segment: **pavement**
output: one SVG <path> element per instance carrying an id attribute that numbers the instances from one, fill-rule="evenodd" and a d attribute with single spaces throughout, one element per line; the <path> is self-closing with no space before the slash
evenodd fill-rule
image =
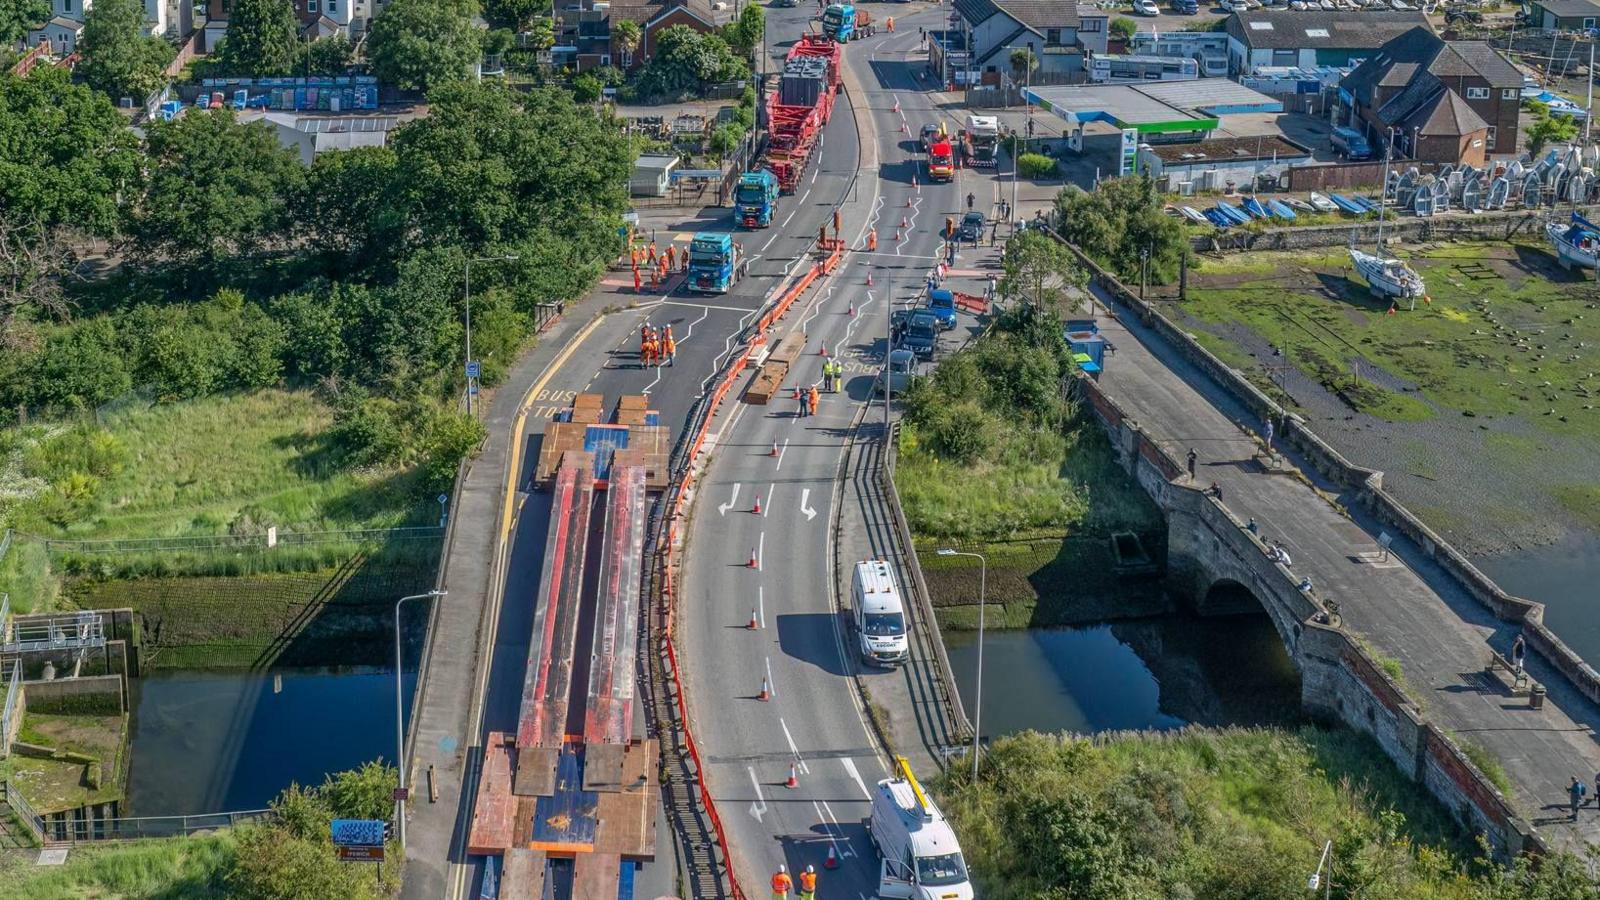
<path id="1" fill-rule="evenodd" d="M 1319 595 L 1337 601 L 1345 626 L 1365 636 L 1381 654 L 1399 660 L 1409 692 L 1431 721 L 1462 739 L 1482 746 L 1501 763 L 1512 784 L 1510 800 L 1551 844 L 1573 848 L 1600 839 L 1600 812 L 1585 812 L 1575 824 L 1564 813 L 1569 776 L 1585 779 L 1600 769 L 1600 747 L 1594 738 L 1600 710 L 1540 657 L 1530 656 L 1527 667 L 1533 679 L 1547 686 L 1549 695 L 1543 710 L 1529 709 L 1525 699 L 1511 697 L 1481 674 L 1490 648 L 1507 655 L 1519 628 L 1496 618 L 1408 541 L 1396 541 L 1394 553 L 1378 564 L 1381 524 L 1364 514 L 1354 496 L 1340 496 L 1340 488 L 1318 478 L 1311 466 L 1291 457 L 1312 484 L 1267 471 L 1254 461 L 1257 450 L 1250 413 L 1130 315 L 1114 320 L 1101 316 L 1101 332 L 1115 347 L 1099 385 L 1177 459 L 1194 447 L 1199 456 L 1196 482 L 1219 485 L 1224 503 L 1238 519 L 1255 518 L 1265 539 L 1284 542 L 1292 556 L 1295 577 L 1310 577 Z M 1354 517 L 1349 519 L 1327 499 L 1335 496 Z M 1103 305 L 1111 300 L 1096 288 L 1096 299 Z"/>
<path id="2" fill-rule="evenodd" d="M 808 261 L 807 251 L 856 172 L 854 125 L 836 116 L 822 153 L 798 196 L 781 197 L 776 227 L 765 231 L 733 229 L 730 210 L 704 209 L 676 222 L 651 217 L 658 242 L 675 236 L 680 248 L 699 229 L 733 230 L 751 259 L 750 276 L 723 295 L 687 295 L 673 281 L 654 292 L 635 293 L 627 269 L 612 270 L 589 296 L 573 304 L 488 401 L 484 419 L 491 436 L 464 481 L 447 558 L 446 599 L 440 605 L 421 693 L 410 780 L 419 786 L 409 812 L 408 869 L 402 896 L 424 900 L 460 896 L 476 884 L 481 860 L 466 858 L 463 845 L 484 738 L 490 730 L 514 730 L 548 522 L 548 498 L 527 490 L 544 425 L 579 392 L 599 392 L 610 402 L 623 393 L 646 393 L 676 437 L 695 402 L 736 347 L 733 339 L 768 301 L 775 288 Z M 657 862 L 638 872 L 637 896 L 673 895 L 677 889 L 674 834 L 660 821 Z M 672 324 L 679 349 L 674 367 L 646 369 L 637 362 L 638 331 L 644 323 Z M 428 802 L 425 779 L 431 765 L 440 800 Z"/>
<path id="3" fill-rule="evenodd" d="M 861 670 L 846 610 L 849 568 L 859 558 L 888 557 L 908 584 L 902 549 L 895 546 L 877 491 L 872 448 L 881 444 L 880 406 L 865 406 L 885 345 L 889 308 L 914 303 L 943 243 L 938 233 L 947 217 L 959 217 L 966 193 L 994 194 L 981 177 L 963 170 L 952 184 L 926 184 L 915 140 L 921 125 L 944 115 L 923 91 L 915 27 L 937 21 L 937 10 L 895 12 L 897 31 L 850 44 L 846 52 L 846 88 L 827 139 L 832 148 L 848 102 L 861 133 L 860 183 L 841 209 L 849 252 L 833 276 L 819 283 L 780 323 L 771 341 L 796 331 L 806 334 L 807 352 L 775 402 L 764 406 L 731 401 L 713 419 L 686 531 L 678 632 L 691 725 L 707 765 L 707 780 L 729 835 L 735 872 L 748 894 L 760 893 L 777 865 L 818 867 L 825 896 L 873 896 L 879 866 L 865 829 L 871 786 L 890 772 L 874 719 L 888 724 L 892 744 L 927 775 L 954 739 L 941 683 L 933 676 L 936 634 L 914 615 L 913 661 L 902 669 Z M 823 394 L 816 417 L 800 417 L 786 389 L 819 380 L 824 344 L 847 364 L 843 393 Z M 879 250 L 866 253 L 866 234 L 875 227 Z M 841 865 L 832 871 L 822 867 L 831 848 Z M 785 786 L 792 765 L 798 786 Z M 765 679 L 770 699 L 757 699 Z"/>

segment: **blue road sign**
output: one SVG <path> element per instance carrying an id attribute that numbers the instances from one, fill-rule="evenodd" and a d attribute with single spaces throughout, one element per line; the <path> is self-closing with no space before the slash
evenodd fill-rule
<path id="1" fill-rule="evenodd" d="M 330 826 L 332 841 L 337 846 L 366 847 L 382 847 L 384 843 L 385 822 L 381 820 L 364 819 L 333 819 Z"/>
<path id="2" fill-rule="evenodd" d="M 467 362 L 465 367 L 466 377 L 471 378 L 478 378 L 480 374 L 480 362 L 476 360 L 472 360 Z"/>

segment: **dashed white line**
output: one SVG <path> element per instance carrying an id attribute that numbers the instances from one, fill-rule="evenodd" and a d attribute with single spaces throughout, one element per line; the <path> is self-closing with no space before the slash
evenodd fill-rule
<path id="1" fill-rule="evenodd" d="M 774 697 L 778 695 L 775 682 L 773 679 L 770 664 L 770 658 L 764 658 L 769 696 Z"/>
<path id="2" fill-rule="evenodd" d="M 796 764 L 799 772 L 803 774 L 810 774 L 810 769 L 801 754 L 784 720 L 780 716 L 780 724 Z"/>
<path id="3" fill-rule="evenodd" d="M 777 459 L 775 470 L 780 469 L 789 443 L 789 439 L 785 438 L 780 449 Z"/>
<path id="4" fill-rule="evenodd" d="M 772 505 L 772 500 L 775 492 L 774 485 L 770 484 L 766 496 L 766 500 L 763 504 L 762 509 L 762 514 L 763 518 L 767 517 L 770 512 Z"/>
<path id="5" fill-rule="evenodd" d="M 864 798 L 871 799 L 872 795 L 868 789 L 853 760 L 848 757 L 841 757 L 841 761 L 847 773 L 860 789 Z"/>

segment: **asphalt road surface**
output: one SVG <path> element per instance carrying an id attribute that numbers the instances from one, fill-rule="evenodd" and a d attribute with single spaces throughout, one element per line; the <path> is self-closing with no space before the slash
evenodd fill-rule
<path id="1" fill-rule="evenodd" d="M 832 898 L 874 895 L 879 866 L 865 830 L 871 786 L 889 771 L 852 678 L 857 669 L 852 634 L 841 617 L 832 565 L 840 499 L 836 490 L 844 449 L 883 352 L 889 303 L 905 305 L 919 292 L 943 242 L 938 232 L 971 187 L 962 172 L 952 184 L 928 184 L 916 140 L 921 126 L 945 115 L 930 103 L 916 28 L 937 23 L 936 8 L 896 17 L 896 31 L 853 43 L 846 49 L 847 87 L 863 136 L 861 181 L 844 207 L 845 237 L 852 250 L 841 267 L 780 323 L 779 334 L 803 330 L 808 351 L 771 405 L 727 404 L 712 425 L 711 464 L 696 489 L 679 603 L 681 649 L 692 727 L 707 763 L 711 787 L 732 846 L 735 869 L 748 896 L 761 895 L 778 863 L 797 871 L 810 863 L 821 873 L 821 893 Z M 844 394 L 823 394 L 816 417 L 800 417 L 787 389 L 819 380 L 823 343 L 848 363 Z M 876 227 L 878 252 L 864 252 L 866 233 Z M 836 870 L 823 870 L 830 848 L 841 863 Z M 793 765 L 798 787 L 785 786 Z M 757 699 L 765 679 L 770 699 Z M 835 123 L 849 120 L 841 104 Z M 746 628 L 753 612 L 760 628 Z"/>

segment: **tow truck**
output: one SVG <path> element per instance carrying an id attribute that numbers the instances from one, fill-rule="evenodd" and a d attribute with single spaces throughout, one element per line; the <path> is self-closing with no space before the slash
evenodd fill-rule
<path id="1" fill-rule="evenodd" d="M 691 240 L 689 263 L 686 287 L 689 291 L 701 293 L 725 293 L 747 275 L 748 263 L 743 254 L 741 245 L 734 241 L 731 234 L 716 232 L 699 232 Z"/>
<path id="2" fill-rule="evenodd" d="M 949 182 L 953 180 L 954 174 L 954 148 L 947 137 L 941 136 L 929 146 L 927 156 L 927 167 L 929 180 L 936 182 Z"/>
<path id="3" fill-rule="evenodd" d="M 776 210 L 779 192 L 779 181 L 769 169 L 741 174 L 735 194 L 735 221 L 745 227 L 760 228 L 769 227 Z"/>

